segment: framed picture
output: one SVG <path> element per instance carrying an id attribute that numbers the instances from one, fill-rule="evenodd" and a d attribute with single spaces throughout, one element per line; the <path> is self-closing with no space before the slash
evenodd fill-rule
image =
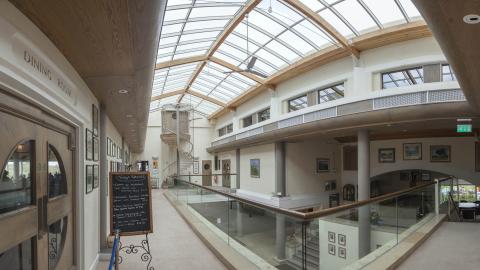
<path id="1" fill-rule="evenodd" d="M 334 255 L 335 257 L 336 252 L 335 248 L 336 249 L 335 245 L 331 244 L 328 244 L 328 252 L 330 255 Z"/>
<path id="2" fill-rule="evenodd" d="M 403 160 L 421 160 L 422 158 L 422 144 L 420 143 L 404 143 L 403 146 Z"/>
<path id="3" fill-rule="evenodd" d="M 86 129 L 86 134 L 85 138 L 86 138 L 85 144 L 86 150 L 85 149 L 86 156 L 86 160 L 93 160 L 93 132 L 88 129 Z"/>
<path id="4" fill-rule="evenodd" d="M 110 138 L 107 137 L 107 156 L 110 156 L 110 148 L 111 150 L 110 143 Z"/>
<path id="5" fill-rule="evenodd" d="M 260 159 L 250 159 L 250 171 L 251 177 L 258 178 L 260 177 Z"/>
<path id="6" fill-rule="evenodd" d="M 98 161 L 99 159 L 99 154 L 100 148 L 99 150 L 100 144 L 99 146 L 99 141 L 98 137 L 93 137 L 93 161 Z"/>
<path id="7" fill-rule="evenodd" d="M 430 161 L 433 162 L 450 162 L 451 160 L 451 149 L 449 145 L 434 145 L 430 146 Z"/>
<path id="8" fill-rule="evenodd" d="M 93 189 L 93 165 L 86 165 L 86 192 L 87 194 L 91 192 Z"/>
<path id="9" fill-rule="evenodd" d="M 346 236 L 342 234 L 338 234 L 338 244 L 342 246 L 345 246 L 346 244 Z"/>
<path id="10" fill-rule="evenodd" d="M 99 135 L 99 111 L 96 105 L 94 104 L 92 104 L 92 127 L 94 137 Z"/>
<path id="11" fill-rule="evenodd" d="M 93 165 L 93 188 L 97 188 L 99 185 L 99 166 L 97 165 Z"/>
<path id="12" fill-rule="evenodd" d="M 346 248 L 340 247 L 338 247 L 338 257 L 345 259 L 346 259 Z"/>
<path id="13" fill-rule="evenodd" d="M 329 172 L 330 170 L 330 160 L 325 158 L 317 158 L 316 161 L 316 172 L 319 173 Z"/>
<path id="14" fill-rule="evenodd" d="M 326 181 L 325 184 L 325 191 L 329 191 L 336 190 L 336 181 L 334 180 L 330 180 L 332 181 Z"/>
<path id="15" fill-rule="evenodd" d="M 395 161 L 395 148 L 382 148 L 378 150 L 378 162 L 381 163 L 394 163 Z"/>
<path id="16" fill-rule="evenodd" d="M 335 232 L 328 231 L 328 241 L 332 243 L 335 243 L 336 236 Z"/>

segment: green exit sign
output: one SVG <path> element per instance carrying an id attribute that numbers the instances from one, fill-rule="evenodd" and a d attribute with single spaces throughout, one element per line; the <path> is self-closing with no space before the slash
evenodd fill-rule
<path id="1" fill-rule="evenodd" d="M 468 133 L 472 132 L 472 124 L 457 124 L 457 133 Z"/>

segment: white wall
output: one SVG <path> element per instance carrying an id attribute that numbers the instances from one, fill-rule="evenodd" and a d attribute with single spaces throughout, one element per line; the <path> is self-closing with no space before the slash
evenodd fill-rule
<path id="1" fill-rule="evenodd" d="M 77 269 L 89 268 L 96 258 L 99 250 L 99 195 L 98 188 L 85 195 L 84 169 L 86 163 L 93 163 L 85 160 L 85 134 L 85 128 L 92 128 L 91 116 L 92 104 L 98 105 L 98 101 L 90 90 L 68 61 L 46 36 L 42 32 L 8 1 L 1 0 L 0 5 L 0 85 L 3 89 L 11 92 L 39 105 L 51 113 L 69 122 L 77 128 L 77 145 L 75 170 L 76 200 L 76 233 Z M 45 76 L 25 60 L 33 56 L 45 66 L 50 72 L 51 76 Z M 59 87 L 60 81 L 65 87 Z"/>
<path id="2" fill-rule="evenodd" d="M 266 195 L 270 195 L 275 192 L 275 148 L 274 144 L 266 144 L 248 148 L 244 148 L 240 150 L 240 164 L 241 186 L 241 190 L 249 191 Z M 260 178 L 251 177 L 250 170 L 250 159 L 260 159 Z"/>

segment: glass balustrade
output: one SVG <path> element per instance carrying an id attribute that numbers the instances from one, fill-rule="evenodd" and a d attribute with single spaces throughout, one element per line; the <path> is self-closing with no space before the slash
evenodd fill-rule
<path id="1" fill-rule="evenodd" d="M 448 214 L 448 197 L 453 191 L 452 179 L 443 179 L 437 183 L 432 181 L 406 190 L 384 195 L 368 200 L 307 213 L 281 208 L 247 198 L 235 193 L 235 188 L 213 183 L 212 186 L 201 186 L 203 175 L 177 176 L 169 190 L 173 198 L 184 206 L 221 239 L 261 269 L 325 269 L 359 269 L 371 263 L 419 230 L 434 218 Z M 236 182 L 236 175 L 228 175 L 231 183 Z"/>

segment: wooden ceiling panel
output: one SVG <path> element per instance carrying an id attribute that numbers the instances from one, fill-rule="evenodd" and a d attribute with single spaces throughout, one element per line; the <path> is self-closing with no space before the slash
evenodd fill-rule
<path id="1" fill-rule="evenodd" d="M 70 62 L 99 100 L 105 106 L 107 113 L 121 134 L 125 137 L 133 152 L 139 152 L 143 151 L 151 94 L 152 82 L 159 37 L 164 11 L 166 7 L 166 0 L 157 1 L 141 0 L 132 1 L 126 0 L 72 0 L 66 1 L 44 0 L 40 1 L 18 0 L 9 0 L 38 27 L 42 30 Z M 135 133 L 134 137 L 131 133 L 132 126 L 127 123 L 126 114 L 133 114 Z M 118 95 L 119 89 L 125 89 L 130 92 L 126 95 Z"/>

